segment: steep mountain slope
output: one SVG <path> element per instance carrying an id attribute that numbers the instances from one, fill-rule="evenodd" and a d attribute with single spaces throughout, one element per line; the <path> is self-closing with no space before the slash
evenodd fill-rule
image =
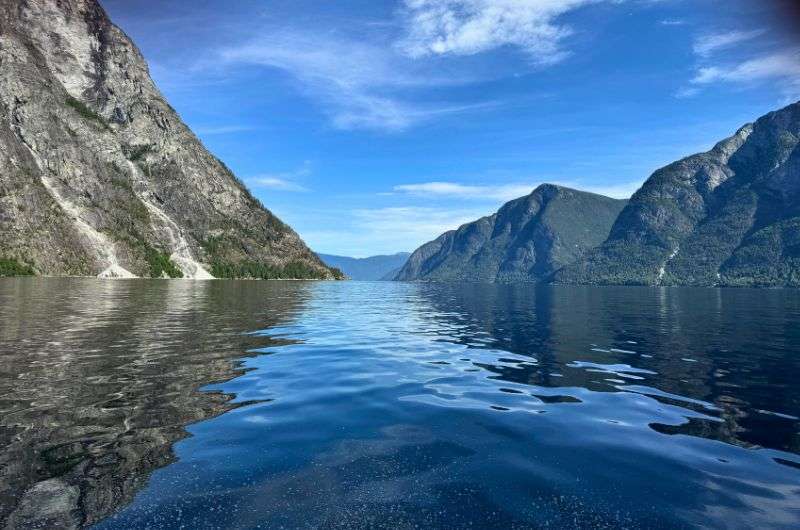
<path id="1" fill-rule="evenodd" d="M 346 276 L 353 280 L 373 281 L 382 280 L 390 280 L 406 262 L 411 253 L 402 252 L 391 255 L 381 255 L 364 258 L 356 258 L 341 256 L 322 254 L 317 254 L 327 266 L 337 268 L 343 272 Z"/>
<path id="2" fill-rule="evenodd" d="M 743 127 L 733 136 L 719 143 L 709 152 L 692 156 L 656 171 L 633 197 L 615 224 L 607 241 L 584 258 L 555 275 L 555 281 L 565 283 L 672 285 L 709 285 L 800 286 L 800 153 L 797 148 L 800 134 L 800 104 L 796 103 Z"/>
<path id="3" fill-rule="evenodd" d="M 50 275 L 160 276 L 289 277 L 333 278 L 333 274 L 289 227 L 264 208 L 219 160 L 209 153 L 162 97 L 149 76 L 146 63 L 136 47 L 121 30 L 112 24 L 96 0 L 0 0 L 0 235 L 0 257 L 5 271 L 29 271 Z"/>
<path id="4" fill-rule="evenodd" d="M 542 281 L 548 279 L 553 272 L 579 258 L 587 251 L 604 241 L 614 221 L 627 202 L 597 195 L 548 184 L 537 187 L 530 195 L 508 202 L 496 213 L 446 233 L 416 250 L 395 278 L 399 280 L 466 281 Z"/>
<path id="5" fill-rule="evenodd" d="M 393 269 L 389 271 L 380 278 L 381 281 L 394 281 L 397 276 L 402 269 L 402 266 Z"/>

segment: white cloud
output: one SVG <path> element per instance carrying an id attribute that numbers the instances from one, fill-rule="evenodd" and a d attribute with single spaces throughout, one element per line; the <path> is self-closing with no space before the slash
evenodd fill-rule
<path id="1" fill-rule="evenodd" d="M 702 88 L 717 84 L 754 84 L 771 80 L 782 91 L 785 99 L 792 99 L 800 93 L 800 48 L 775 50 L 757 55 L 749 54 L 749 58 L 736 60 L 731 58 L 736 55 L 735 45 L 755 39 L 767 33 L 762 29 L 743 31 L 733 31 L 705 35 L 695 40 L 693 51 L 701 61 L 688 85 L 681 88 L 674 94 L 678 98 L 690 98 L 699 94 Z M 727 57 L 720 57 L 722 51 L 726 51 Z"/>
<path id="2" fill-rule="evenodd" d="M 297 81 L 301 90 L 320 105 L 335 127 L 343 129 L 368 129 L 400 131 L 442 115 L 469 112 L 497 105 L 495 101 L 470 101 L 458 103 L 442 100 L 441 93 L 431 89 L 472 83 L 495 75 L 497 69 L 473 69 L 467 73 L 462 63 L 442 60 L 445 55 L 472 55 L 507 45 L 519 47 L 536 63 L 543 65 L 555 63 L 569 55 L 561 44 L 573 31 L 558 18 L 582 6 L 597 3 L 620 3 L 627 0 L 402 0 L 403 8 L 397 12 L 398 19 L 379 23 L 380 31 L 376 31 L 373 23 L 343 27 L 341 32 L 317 31 L 306 28 L 265 28 L 259 37 L 223 50 L 201 66 L 207 68 L 257 65 L 281 70 Z"/>
<path id="3" fill-rule="evenodd" d="M 793 85 L 800 82 L 800 49 L 778 52 L 753 58 L 740 63 L 726 66 L 708 66 L 699 68 L 691 83 L 697 85 L 706 85 L 719 82 L 736 83 L 744 83 L 761 81 L 773 79 L 788 81 Z"/>
<path id="4" fill-rule="evenodd" d="M 451 182 L 429 182 L 425 183 L 397 185 L 392 189 L 397 193 L 406 193 L 420 196 L 477 200 L 506 202 L 530 194 L 541 182 L 523 183 L 500 185 L 469 185 Z M 608 185 L 597 185 L 555 181 L 554 184 L 617 198 L 629 198 L 641 185 L 641 181 Z"/>
<path id="5" fill-rule="evenodd" d="M 706 58 L 710 56 L 714 53 L 740 43 L 751 40 L 765 33 L 764 29 L 758 29 L 747 31 L 734 31 L 705 35 L 696 39 L 693 49 L 696 54 L 701 57 Z"/>
<path id="6" fill-rule="evenodd" d="M 198 127 L 193 129 L 198 135 L 202 136 L 223 135 L 249 131 L 254 129 L 248 126 L 230 125 L 232 126 L 204 127 Z"/>
<path id="7" fill-rule="evenodd" d="M 494 186 L 468 185 L 450 182 L 429 182 L 425 183 L 398 185 L 393 187 L 393 191 L 400 193 L 405 193 L 424 196 L 431 196 L 506 201 L 529 194 L 535 188 L 537 184 L 515 184 Z"/>
<path id="8" fill-rule="evenodd" d="M 459 209 L 453 210 L 413 206 L 391 207 L 376 209 L 365 209 L 355 210 L 354 214 L 357 220 L 372 233 L 385 233 L 393 230 L 403 234 L 408 239 L 426 240 L 437 237 L 442 233 L 474 220 L 490 213 Z"/>
<path id="9" fill-rule="evenodd" d="M 246 183 L 253 188 L 259 188 L 276 190 L 281 191 L 304 192 L 310 190 L 300 185 L 279 177 L 265 175 L 263 176 L 257 176 L 247 179 Z"/>
<path id="10" fill-rule="evenodd" d="M 491 208 L 479 209 L 454 209 L 412 206 L 400 206 L 372 209 L 358 209 L 351 211 L 347 219 L 342 221 L 345 226 L 340 229 L 301 232 L 303 239 L 317 251 L 357 257 L 364 257 L 380 254 L 389 254 L 400 251 L 412 251 L 421 245 L 441 235 L 443 232 L 457 228 L 463 224 L 474 221 L 482 216 L 491 214 Z"/>
<path id="11" fill-rule="evenodd" d="M 398 131 L 437 115 L 463 112 L 481 108 L 491 104 L 486 102 L 459 105 L 436 103 L 420 103 L 408 94 L 414 90 L 465 83 L 471 80 L 420 65 L 395 53 L 391 46 L 374 44 L 367 41 L 344 38 L 330 33 L 321 35 L 305 31 L 284 31 L 267 35 L 244 45 L 223 50 L 220 55 L 222 62 L 228 65 L 258 65 L 279 69 L 291 75 L 308 95 L 320 102 L 336 127 L 344 129 L 364 128 Z"/>
<path id="12" fill-rule="evenodd" d="M 280 173 L 255 175 L 246 179 L 245 181 L 247 185 L 253 188 L 270 189 L 279 191 L 300 192 L 306 192 L 310 190 L 294 181 L 311 175 L 311 162 L 305 161 L 300 167 L 292 171 Z"/>
<path id="13" fill-rule="evenodd" d="M 429 55 L 472 55 L 504 46 L 515 46 L 523 50 L 536 62 L 542 64 L 552 64 L 563 59 L 568 53 L 561 48 L 562 41 L 573 32 L 568 26 L 558 23 L 559 17 L 577 8 L 605 0 L 405 0 L 405 19 L 407 34 L 399 44 L 400 48 L 411 57 L 421 57 Z"/>
<path id="14" fill-rule="evenodd" d="M 679 99 L 686 99 L 691 98 L 699 94 L 702 91 L 696 87 L 682 87 L 675 93 L 675 97 Z"/>

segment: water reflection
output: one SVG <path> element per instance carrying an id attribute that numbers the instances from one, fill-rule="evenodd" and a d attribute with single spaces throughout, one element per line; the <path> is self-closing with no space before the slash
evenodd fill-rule
<path id="1" fill-rule="evenodd" d="M 459 528 L 727 527 L 732 520 L 744 527 L 797 527 L 800 522 L 799 386 L 800 300 L 795 291 L 706 290 L 373 283 L 219 282 L 116 282 L 19 280 L 0 284 L 0 303 L 15 310 L 2 316 L 2 438 L 10 444 L 2 453 L 2 512 L 12 529 L 32 520 L 69 527 L 96 524 L 97 528 Z M 249 355 L 239 367 L 231 361 Z"/>
<path id="2" fill-rule="evenodd" d="M 257 403 L 190 427 L 194 436 L 175 445 L 179 461 L 155 473 L 130 507 L 102 523 L 99 528 L 257 527 L 318 528 L 469 528 L 724 527 L 734 520 L 748 527 L 797 527 L 800 488 L 794 432 L 797 389 L 790 381 L 798 374 L 793 323 L 800 322 L 797 300 L 787 292 L 705 291 L 351 283 L 314 285 L 304 309 L 289 325 L 260 330 L 263 336 L 295 338 L 298 343 L 262 350 L 273 355 L 247 360 L 251 372 L 217 388 Z M 751 418 L 767 421 L 763 428 Z"/>
<path id="3" fill-rule="evenodd" d="M 131 500 L 134 493 L 146 484 L 150 471 L 174 461 L 172 444 L 186 436 L 185 425 L 231 410 L 230 394 L 197 392 L 198 387 L 244 373 L 236 362 L 248 348 L 269 344 L 269 339 L 243 335 L 241 331 L 286 323 L 301 309 L 306 296 L 301 284 L 277 292 L 271 283 L 247 284 L 231 282 L 108 282 L 72 279 L 0 280 L 0 437 L 0 518 L 9 528 L 86 526 L 97 522 Z"/>
<path id="4" fill-rule="evenodd" d="M 445 285 L 423 285 L 421 294 L 442 314 L 434 314 L 451 333 L 449 339 L 475 348 L 493 348 L 532 357 L 536 362 L 478 365 L 495 373 L 497 379 L 528 385 L 582 388 L 597 391 L 632 391 L 710 414 L 721 421 L 691 421 L 675 428 L 653 425 L 662 432 L 691 434 L 749 447 L 765 447 L 800 453 L 800 436 L 797 431 L 800 402 L 800 295 L 792 290 L 676 289 L 503 286 L 479 285 L 467 290 Z"/>

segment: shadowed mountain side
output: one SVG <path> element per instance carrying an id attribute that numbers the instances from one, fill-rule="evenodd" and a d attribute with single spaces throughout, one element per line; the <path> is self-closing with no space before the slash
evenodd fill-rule
<path id="1" fill-rule="evenodd" d="M 334 267 L 340 270 L 348 277 L 353 280 L 375 281 L 378 280 L 391 280 L 406 262 L 411 253 L 401 252 L 391 255 L 381 255 L 364 258 L 355 258 L 342 256 L 323 254 L 317 254 L 323 262 L 330 267 Z"/>
<path id="2" fill-rule="evenodd" d="M 394 279 L 402 281 L 424 281 L 539 282 L 548 280 L 553 272 L 577 259 L 590 249 L 605 241 L 614 220 L 627 202 L 550 184 L 538 186 L 530 195 L 506 203 L 498 212 L 446 233 L 416 250 Z"/>

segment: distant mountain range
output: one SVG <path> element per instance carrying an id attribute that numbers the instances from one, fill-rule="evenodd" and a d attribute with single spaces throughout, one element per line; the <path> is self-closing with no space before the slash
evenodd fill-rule
<path id="1" fill-rule="evenodd" d="M 221 161 L 208 152 L 155 87 L 141 53 L 130 39 L 110 21 L 97 0 L 61 0 L 57 2 L 0 0 L 0 235 L 0 275 L 29 274 L 123 277 L 177 277 L 334 278 L 335 274 L 312 253 L 296 233 L 262 205 Z"/>
<path id="2" fill-rule="evenodd" d="M 579 258 L 606 239 L 614 221 L 628 202 L 548 184 L 537 187 L 530 195 L 508 202 L 496 213 L 446 233 L 416 250 L 395 278 L 399 280 L 456 281 L 522 281 L 535 282 L 548 280 L 555 271 Z"/>
<path id="3" fill-rule="evenodd" d="M 317 254 L 320 258 L 327 266 L 337 268 L 343 272 L 347 277 L 353 280 L 375 281 L 378 280 L 392 280 L 406 262 L 411 253 L 401 252 L 390 255 L 381 255 L 364 258 L 355 258 L 342 256 L 323 254 Z"/>
<path id="4" fill-rule="evenodd" d="M 547 281 L 575 284 L 733 286 L 800 286 L 800 103 L 795 103 L 745 126 L 708 152 L 686 158 L 655 172 L 627 203 L 550 185 L 540 186 L 530 196 L 507 203 L 498 213 L 446 233 L 416 250 L 395 279 L 405 280 Z"/>

